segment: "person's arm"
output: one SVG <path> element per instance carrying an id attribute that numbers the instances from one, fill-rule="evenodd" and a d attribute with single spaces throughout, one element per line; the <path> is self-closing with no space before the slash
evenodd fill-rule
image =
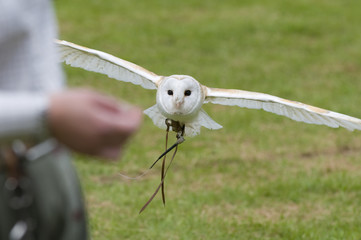
<path id="1" fill-rule="evenodd" d="M 78 152 L 90 155 L 108 158 L 114 158 L 118 157 L 125 143 L 129 138 L 138 128 L 142 119 L 142 113 L 139 108 L 120 103 L 113 99 L 93 91 L 81 89 L 65 90 L 47 95 L 41 95 L 29 93 L 10 93 L 0 92 L 0 142 L 8 142 L 16 138 L 23 139 L 37 139 L 47 137 L 54 137 L 59 141 L 71 149 Z"/>

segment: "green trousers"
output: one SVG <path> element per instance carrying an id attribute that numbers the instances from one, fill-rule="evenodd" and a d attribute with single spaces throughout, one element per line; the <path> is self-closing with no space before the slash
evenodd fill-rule
<path id="1" fill-rule="evenodd" d="M 86 216 L 83 199 L 79 182 L 74 168 L 71 162 L 71 159 L 67 150 L 61 148 L 35 161 L 26 163 L 25 168 L 25 172 L 30 181 L 34 201 L 31 207 L 35 213 L 35 226 L 34 235 L 36 240 L 80 240 L 87 239 L 88 235 L 86 223 Z M 9 200 L 4 191 L 4 184 L 7 178 L 6 172 L 0 171 L 0 239 L 9 240 L 9 232 L 18 220 L 13 211 L 9 206 Z"/>

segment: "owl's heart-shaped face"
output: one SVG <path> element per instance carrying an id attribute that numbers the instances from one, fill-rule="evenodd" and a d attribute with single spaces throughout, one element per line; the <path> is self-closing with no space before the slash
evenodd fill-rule
<path id="1" fill-rule="evenodd" d="M 157 94 L 157 105 L 161 113 L 166 117 L 178 121 L 182 121 L 194 118 L 197 114 L 203 104 L 205 96 L 203 92 L 202 87 L 195 79 L 189 76 L 183 75 L 172 75 L 163 79 L 158 89 Z"/>

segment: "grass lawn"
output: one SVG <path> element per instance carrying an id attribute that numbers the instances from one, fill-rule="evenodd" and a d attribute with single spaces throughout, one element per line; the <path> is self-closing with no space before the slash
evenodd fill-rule
<path id="1" fill-rule="evenodd" d="M 76 164 L 84 189 L 88 207 L 92 239 L 208 239 L 361 239 L 361 133 L 299 123 L 264 111 L 206 104 L 205 109 L 212 118 L 225 127 L 217 131 L 203 129 L 201 135 L 189 139 L 182 145 L 166 179 L 166 207 L 162 205 L 159 195 L 140 216 L 138 212 L 159 184 L 160 165 L 140 180 L 132 181 L 121 178 L 119 172 L 134 176 L 145 170 L 157 158 L 164 148 L 165 132 L 154 126 L 149 118 L 145 117 L 143 126 L 127 147 L 121 161 L 111 163 L 76 155 Z M 223 1 L 209 0 L 205 1 L 189 0 L 178 1 L 150 0 L 65 0 L 55 1 L 62 39 L 107 52 L 138 64 L 160 75 L 183 74 L 191 75 L 207 86 L 240 89 L 262 92 L 306 103 L 361 118 L 361 13 L 361 1 L 349 0 L 303 0 L 291 1 L 273 0 L 249 1 L 227 0 Z M 145 109 L 155 104 L 155 92 L 79 69 L 65 67 L 70 86 L 89 86 Z M 171 135 L 171 143 L 176 139 Z"/>

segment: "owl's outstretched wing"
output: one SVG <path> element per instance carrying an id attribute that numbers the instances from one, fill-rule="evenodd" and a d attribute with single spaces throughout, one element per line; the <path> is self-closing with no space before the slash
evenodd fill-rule
<path id="1" fill-rule="evenodd" d="M 205 103 L 210 102 L 210 103 L 243 107 L 253 109 L 260 109 L 290 118 L 294 120 L 312 124 L 326 125 L 334 128 L 343 127 L 351 131 L 356 129 L 361 131 L 361 119 L 359 119 L 342 114 L 323 109 L 297 102 L 284 99 L 274 96 L 266 94 L 239 90 L 223 89 L 211 88 L 205 87 L 206 93 Z"/>
<path id="2" fill-rule="evenodd" d="M 54 40 L 59 50 L 60 60 L 74 67 L 78 67 L 87 70 L 105 74 L 112 78 L 126 82 L 130 82 L 134 84 L 139 85 L 147 89 L 156 89 L 158 86 L 160 81 L 163 77 L 155 74 L 137 65 L 103 52 L 78 45 L 66 41 L 58 40 Z"/>

